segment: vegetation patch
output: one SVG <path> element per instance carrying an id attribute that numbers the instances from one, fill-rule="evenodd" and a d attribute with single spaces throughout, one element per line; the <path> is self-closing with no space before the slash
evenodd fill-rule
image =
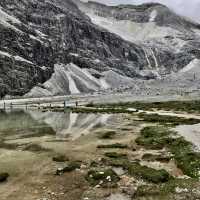
<path id="1" fill-rule="evenodd" d="M 167 128 L 162 126 L 153 126 L 149 127 L 145 127 L 145 128 L 141 130 L 141 136 L 136 139 L 136 142 L 138 145 L 145 146 L 145 148 L 152 149 L 156 149 L 154 150 L 161 149 L 162 149 L 172 140 L 170 136 L 175 134 L 175 132 L 171 131 Z"/>
<path id="2" fill-rule="evenodd" d="M 114 152 L 107 152 L 104 154 L 106 157 L 118 159 L 124 158 L 122 159 L 127 158 L 127 154 Z"/>
<path id="3" fill-rule="evenodd" d="M 91 107 L 92 108 L 86 107 L 73 107 L 75 108 L 71 108 L 71 111 L 74 113 L 133 113 L 133 112 L 128 110 L 125 108 L 107 108 Z"/>
<path id="4" fill-rule="evenodd" d="M 117 183 L 120 179 L 118 175 L 111 169 L 104 169 L 100 170 L 90 170 L 87 175 L 86 178 L 86 179 L 90 184 L 92 186 L 100 185 L 100 186 L 105 188 L 112 187 L 117 187 Z"/>
<path id="5" fill-rule="evenodd" d="M 71 161 L 67 164 L 68 165 L 62 168 L 58 168 L 56 172 L 56 175 L 62 175 L 62 174 L 67 172 L 71 172 L 77 169 L 80 169 L 81 165 L 81 162 L 79 161 Z"/>
<path id="6" fill-rule="evenodd" d="M 35 152 L 39 153 L 44 152 L 48 152 L 52 150 L 50 149 L 48 149 L 41 146 L 37 144 L 30 144 L 28 145 L 24 148 L 22 149 L 25 151 Z"/>
<path id="7" fill-rule="evenodd" d="M 191 198 L 196 196 L 194 190 L 195 192 L 195 187 L 197 187 L 197 181 L 193 179 L 172 179 L 168 181 L 168 182 L 157 185 L 147 185 L 139 186 L 136 192 L 135 197 L 137 200 L 139 196 L 140 197 L 144 197 L 152 199 L 175 199 L 174 196 L 175 195 L 178 193 L 179 195 L 184 194 L 186 194 L 185 198 L 180 198 L 183 199 L 187 199 L 188 194 L 190 198 L 189 199 L 197 199 L 195 198 Z"/>
<path id="8" fill-rule="evenodd" d="M 119 159 L 111 158 L 107 160 L 105 160 L 105 162 L 106 164 L 113 167 L 122 167 L 123 169 L 127 169 L 127 165 L 129 162 L 127 158 L 121 158 Z"/>
<path id="9" fill-rule="evenodd" d="M 90 105 L 91 108 L 91 106 L 101 108 L 114 108 L 118 107 L 122 109 L 123 108 L 133 108 L 141 110 L 150 110 L 154 108 L 154 109 L 163 110 L 169 110 L 186 112 L 191 113 L 198 112 L 199 114 L 200 110 L 200 101 L 177 101 L 159 102 L 153 102 L 151 103 L 147 102 L 143 102 L 139 101 L 141 102 L 126 102 L 107 104 L 102 104 Z"/>
<path id="10" fill-rule="evenodd" d="M 142 158 L 144 160 L 151 162 L 157 161 L 160 162 L 164 162 L 168 163 L 172 158 L 171 156 L 159 155 L 148 154 L 144 154 Z"/>
<path id="11" fill-rule="evenodd" d="M 141 113 L 140 112 L 139 117 L 143 119 L 143 121 L 155 123 L 165 124 L 178 125 L 184 124 L 189 125 L 197 124 L 200 123 L 200 119 L 188 118 L 189 119 L 180 117 L 172 116 L 163 115 L 155 114 L 149 114 Z"/>
<path id="12" fill-rule="evenodd" d="M 17 144 L 12 143 L 12 144 L 7 143 L 3 141 L 0 141 L 0 148 L 10 150 L 16 150 L 17 149 L 19 145 Z"/>
<path id="13" fill-rule="evenodd" d="M 185 174 L 193 178 L 199 178 L 200 174 L 200 153 L 198 152 L 194 152 L 193 147 L 193 145 L 182 137 L 177 137 L 177 135 L 176 134 L 165 127 L 156 126 L 152 127 L 145 127 L 141 132 L 141 136 L 136 139 L 136 143 L 145 147 L 145 148 L 152 149 L 157 149 L 168 148 L 171 153 L 172 153 L 177 165 L 184 173 Z M 176 136 L 176 137 L 172 137 L 172 136 Z"/>
<path id="14" fill-rule="evenodd" d="M 134 162 L 136 163 L 130 163 L 127 165 L 128 169 L 128 173 L 132 176 L 143 179 L 149 182 L 156 183 L 161 183 L 169 181 L 170 178 L 172 178 L 166 170 L 162 169 L 163 170 L 158 170 L 145 166 L 140 165 L 138 162 Z"/>
<path id="15" fill-rule="evenodd" d="M 116 134 L 117 134 L 116 131 L 112 130 L 103 130 L 105 131 L 97 132 L 99 140 L 100 139 L 113 139 Z"/>
<path id="16" fill-rule="evenodd" d="M 116 144 L 101 145 L 99 145 L 96 147 L 101 149 L 102 148 L 111 148 L 109 149 L 115 148 L 124 149 L 128 148 L 128 145 L 119 143 L 114 143 Z"/>
<path id="17" fill-rule="evenodd" d="M 67 156 L 63 155 L 56 155 L 58 156 L 54 156 L 52 159 L 53 161 L 58 162 L 64 162 L 69 161 L 69 158 Z"/>

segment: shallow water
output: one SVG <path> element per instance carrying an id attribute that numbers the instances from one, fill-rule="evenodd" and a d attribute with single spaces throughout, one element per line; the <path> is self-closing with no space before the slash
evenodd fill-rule
<path id="1" fill-rule="evenodd" d="M 176 127 L 175 130 L 176 131 L 177 131 L 179 135 L 183 136 L 186 140 L 194 144 L 194 145 L 197 149 L 198 150 L 200 151 L 200 124 L 196 124 L 194 125 L 181 125 Z"/>
<path id="2" fill-rule="evenodd" d="M 106 125 L 108 121 L 112 118 L 112 115 L 106 114 L 81 114 L 66 112 L 67 113 L 61 112 L 51 112 L 31 111 L 27 111 L 17 110 L 19 111 L 8 112 L 4 112 L 0 113 L 0 139 L 7 140 L 19 139 L 36 137 L 49 136 L 55 136 L 56 139 L 61 139 L 65 138 L 69 139 L 74 140 L 78 138 L 83 134 L 88 134 L 92 130 L 94 130 Z"/>
<path id="3" fill-rule="evenodd" d="M 130 198 L 122 194 L 118 193 L 116 194 L 111 194 L 111 196 L 106 200 L 130 200 Z"/>

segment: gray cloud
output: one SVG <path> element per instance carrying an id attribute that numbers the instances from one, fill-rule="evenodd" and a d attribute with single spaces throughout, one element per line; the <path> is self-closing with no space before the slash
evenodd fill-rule
<path id="1" fill-rule="evenodd" d="M 172 9 L 179 14 L 180 14 L 195 20 L 200 23 L 200 0 L 94 0 L 96 1 L 110 5 L 123 4 L 140 4 L 146 2 L 159 2 L 166 5 Z"/>

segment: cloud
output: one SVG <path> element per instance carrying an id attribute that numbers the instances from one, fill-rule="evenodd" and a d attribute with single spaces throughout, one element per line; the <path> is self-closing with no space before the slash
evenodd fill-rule
<path id="1" fill-rule="evenodd" d="M 96 1 L 110 5 L 123 4 L 140 4 L 146 2 L 159 2 L 166 5 L 172 9 L 179 14 L 189 17 L 198 22 L 200 22 L 200 0 L 94 0 Z"/>

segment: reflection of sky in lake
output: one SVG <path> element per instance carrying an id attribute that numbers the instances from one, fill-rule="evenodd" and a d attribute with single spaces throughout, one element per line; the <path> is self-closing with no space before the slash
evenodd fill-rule
<path id="1" fill-rule="evenodd" d="M 0 113 L 0 138 L 5 139 L 13 139 L 22 138 L 37 137 L 49 135 L 54 135 L 58 138 L 63 138 L 67 137 L 72 139 L 76 139 L 82 135 L 82 134 L 86 134 L 95 129 L 104 126 L 112 115 L 106 114 L 89 114 L 79 113 L 81 114 L 66 112 L 67 113 L 59 112 L 51 112 L 29 111 L 25 112 L 21 111 L 15 111 L 17 112 L 5 113 Z"/>

